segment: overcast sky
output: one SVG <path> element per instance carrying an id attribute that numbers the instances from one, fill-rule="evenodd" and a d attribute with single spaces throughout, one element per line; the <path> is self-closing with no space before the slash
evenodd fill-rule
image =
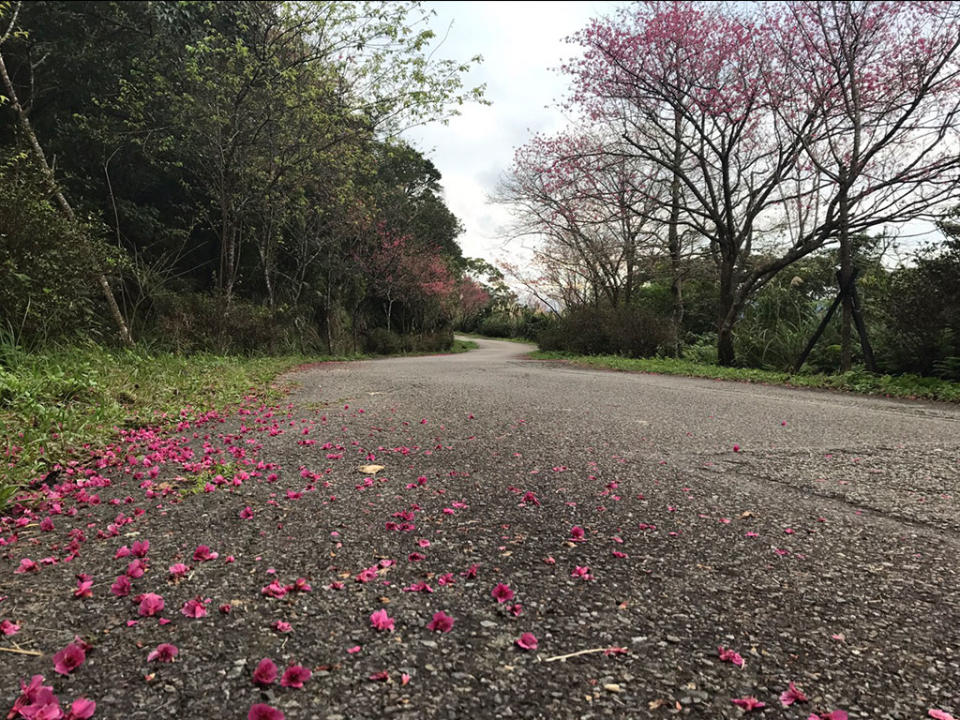
<path id="1" fill-rule="evenodd" d="M 486 83 L 490 106 L 468 105 L 446 126 L 434 125 L 409 131 L 405 136 L 430 157 L 441 172 L 446 202 L 466 228 L 459 240 L 465 255 L 493 261 L 511 255 L 511 248 L 503 248 L 500 232 L 509 219 L 503 209 L 486 201 L 496 188 L 497 180 L 511 162 L 514 149 L 525 142 L 532 133 L 558 131 L 566 124 L 563 116 L 554 104 L 565 94 L 566 81 L 554 70 L 576 50 L 562 40 L 586 25 L 590 18 L 611 14 L 622 2 L 425 2 L 424 6 L 437 12 L 432 24 L 437 35 L 442 38 L 453 23 L 437 57 L 463 60 L 479 53 L 485 60 L 464 79 L 466 88 Z"/>

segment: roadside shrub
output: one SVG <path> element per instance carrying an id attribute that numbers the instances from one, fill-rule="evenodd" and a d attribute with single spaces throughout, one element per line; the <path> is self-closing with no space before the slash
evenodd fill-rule
<path id="1" fill-rule="evenodd" d="M 477 328 L 477 333 L 490 337 L 505 338 L 514 336 L 514 330 L 509 315 L 502 313 L 497 313 L 487 317 L 482 320 Z"/>
<path id="2" fill-rule="evenodd" d="M 272 311 L 268 308 L 235 297 L 229 308 L 225 308 L 222 298 L 205 293 L 191 292 L 161 292 L 152 297 L 153 328 L 149 333 L 155 347 L 182 353 L 213 351 L 227 353 L 256 354 L 275 353 L 303 347 L 304 343 L 302 330 L 305 323 L 288 308 Z M 312 335 L 319 346 L 315 330 Z"/>
<path id="3" fill-rule="evenodd" d="M 644 307 L 626 307 L 611 309 L 600 306 L 580 306 L 568 309 L 562 317 L 546 326 L 539 334 L 538 341 L 541 350 L 564 351 L 582 355 L 616 354 L 631 357 L 649 357 L 657 354 L 672 339 L 673 329 L 669 320 Z"/>
<path id="4" fill-rule="evenodd" d="M 454 339 L 452 330 L 447 329 L 416 334 L 412 333 L 404 336 L 403 349 L 408 352 L 442 352 L 450 349 L 453 345 Z"/>
<path id="5" fill-rule="evenodd" d="M 54 205 L 39 173 L 21 154 L 11 156 L 0 155 L 0 273 L 4 279 L 0 286 L 0 319 L 13 342 L 30 344 L 47 340 L 76 339 L 84 328 L 87 334 L 102 331 L 99 288 L 93 276 L 119 261 L 99 236 L 99 229 L 94 223 L 70 223 Z"/>
<path id="6" fill-rule="evenodd" d="M 385 355 L 394 354 L 400 351 L 402 346 L 401 336 L 394 332 L 385 328 L 374 328 L 367 334 L 364 344 L 365 350 L 369 353 Z"/>
<path id="7" fill-rule="evenodd" d="M 656 355 L 671 341 L 673 334 L 672 323 L 666 318 L 656 314 L 651 310 L 644 307 L 624 307 L 611 312 L 608 317 L 608 334 L 617 354 L 633 358 L 650 357 Z"/>

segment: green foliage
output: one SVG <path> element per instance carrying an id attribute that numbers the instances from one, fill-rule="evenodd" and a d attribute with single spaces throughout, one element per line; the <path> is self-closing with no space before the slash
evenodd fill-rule
<path id="1" fill-rule="evenodd" d="M 40 174 L 22 154 L 5 154 L 0 147 L 0 266 L 4 280 L 0 285 L 0 316 L 7 326 L 3 328 L 17 341 L 31 344 L 48 339 L 59 339 L 100 330 L 98 315 L 100 297 L 91 277 L 98 268 L 119 264 L 116 256 L 97 235 L 100 230 L 93 222 L 78 226 L 66 220 L 51 202 Z"/>
<path id="2" fill-rule="evenodd" d="M 960 276 L 960 243 L 955 240 L 941 250 L 929 249 L 918 254 L 913 265 L 897 269 L 890 277 L 889 288 L 883 299 L 878 357 L 884 367 L 895 372 L 909 372 L 960 380 L 960 285 L 957 281 Z"/>
<path id="3" fill-rule="evenodd" d="M 478 58 L 460 62 L 441 59 L 427 24 L 430 14 L 416 3 L 314 2 L 292 4 L 260 1 L 176 3 L 36 2 L 23 4 L 19 31 L 4 46 L 4 57 L 48 158 L 56 158 L 58 180 L 80 213 L 106 223 L 91 235 L 109 237 L 122 271 L 119 301 L 136 335 L 154 346 L 179 350 L 210 349 L 354 348 L 380 312 L 375 280 L 363 260 L 381 225 L 409 239 L 420 255 L 454 270 L 463 259 L 455 240 L 462 228 L 442 200 L 439 172 L 422 154 L 396 140 L 396 129 L 452 116 L 465 101 L 482 101 L 482 88 L 466 89 L 462 77 Z M 422 293 L 398 308 L 406 332 L 423 333 L 449 326 L 453 314 L 446 300 Z M 0 147 L 15 153 L 22 141 L 10 108 L 0 106 Z M 100 313 L 81 297 L 73 306 L 87 315 L 58 325 L 89 332 Z M 7 288 L 19 305 L 4 309 L 4 321 L 19 323 L 27 307 L 24 283 Z M 60 253 L 63 278 L 83 274 L 68 253 Z M 10 200 L 25 213 L 33 213 L 31 192 Z"/>
<path id="4" fill-rule="evenodd" d="M 283 392 L 270 384 L 279 372 L 308 361 L 322 359 L 296 355 L 245 358 L 199 354 L 186 357 L 167 353 L 151 354 L 144 351 L 107 351 L 94 345 L 74 346 L 27 353 L 8 342 L 0 342 L 0 447 L 6 460 L 0 477 L 0 494 L 52 469 L 53 465 L 78 457 L 74 450 L 88 443 L 101 444 L 114 437 L 116 427 L 156 426 L 176 421 L 182 408 L 220 409 L 253 392 L 267 401 L 278 399 Z"/>

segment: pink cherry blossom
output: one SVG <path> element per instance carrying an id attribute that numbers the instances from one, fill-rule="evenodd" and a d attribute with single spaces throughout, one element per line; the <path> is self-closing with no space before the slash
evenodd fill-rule
<path id="1" fill-rule="evenodd" d="M 291 632 L 293 628 L 291 624 L 282 620 L 278 620 L 271 624 L 272 629 L 273 629 L 277 632 L 284 633 Z"/>
<path id="2" fill-rule="evenodd" d="M 299 689 L 302 688 L 304 683 L 310 680 L 312 673 L 308 668 L 299 665 L 295 665 L 287 668 L 284 672 L 280 682 L 281 686 Z"/>
<path id="3" fill-rule="evenodd" d="M 141 616 L 154 616 L 161 612 L 164 608 L 164 601 L 161 595 L 150 593 L 145 593 L 141 598 L 138 611 Z"/>
<path id="4" fill-rule="evenodd" d="M 281 711 L 266 704 L 259 703 L 251 706 L 246 720 L 284 720 L 284 715 Z"/>
<path id="5" fill-rule="evenodd" d="M 266 596 L 274 598 L 282 598 L 287 594 L 287 590 L 285 586 L 278 582 L 275 578 L 271 583 L 261 589 L 261 593 Z"/>
<path id="6" fill-rule="evenodd" d="M 507 584 L 499 583 L 492 590 L 491 595 L 496 599 L 498 603 L 503 603 L 513 599 L 514 597 L 514 593 Z"/>
<path id="7" fill-rule="evenodd" d="M 788 707 L 796 702 L 806 702 L 809 700 L 802 691 L 797 688 L 793 682 L 790 682 L 787 689 L 780 696 L 780 701 L 783 707 Z"/>
<path id="8" fill-rule="evenodd" d="M 0 620 L 0 633 L 6 636 L 11 636 L 19 632 L 21 626 L 8 619 Z"/>
<path id="9" fill-rule="evenodd" d="M 718 655 L 721 661 L 729 662 L 743 669 L 745 662 L 741 655 L 732 649 L 726 649 L 719 645 L 718 650 Z"/>
<path id="10" fill-rule="evenodd" d="M 168 643 L 161 643 L 147 655 L 147 662 L 159 661 L 157 662 L 172 662 L 174 658 L 178 655 L 179 651 L 177 647 Z"/>
<path id="11" fill-rule="evenodd" d="M 73 594 L 75 598 L 92 598 L 93 595 L 92 590 L 93 582 L 92 578 L 87 580 L 78 580 L 78 584 Z"/>
<path id="12" fill-rule="evenodd" d="M 130 578 L 137 579 L 143 576 L 149 565 L 142 559 L 136 558 L 128 564 L 126 573 Z"/>
<path id="13" fill-rule="evenodd" d="M 41 707 L 48 704 L 54 704 L 59 711 L 58 701 L 52 691 L 52 686 L 43 686 L 44 676 L 34 674 L 29 685 L 20 680 L 21 693 L 14 703 L 8 717 L 12 717 L 17 714 L 23 715 L 23 710 L 29 707 Z"/>
<path id="14" fill-rule="evenodd" d="M 181 609 L 181 614 L 187 617 L 194 618 L 201 618 L 207 615 L 206 605 L 211 601 L 208 597 L 205 601 L 202 597 L 198 596 L 184 603 Z"/>
<path id="15" fill-rule="evenodd" d="M 390 618 L 385 610 L 381 609 L 371 614 L 370 621 L 372 626 L 379 631 L 390 630 L 391 632 L 394 628 L 394 620 Z"/>
<path id="16" fill-rule="evenodd" d="M 247 506 L 239 512 L 239 517 L 242 519 L 250 519 L 254 517 L 253 509 L 249 506 Z"/>
<path id="17" fill-rule="evenodd" d="M 444 633 L 450 632 L 455 622 L 453 618 L 447 615 L 442 610 L 433 615 L 432 619 L 427 625 L 427 629 Z"/>
<path id="18" fill-rule="evenodd" d="M 276 679 L 278 672 L 276 664 L 269 658 L 263 658 L 258 664 L 253 673 L 252 679 L 254 684 L 264 686 L 272 684 Z"/>
<path id="19" fill-rule="evenodd" d="M 14 570 L 14 574 L 21 574 L 29 572 L 33 572 L 39 570 L 39 567 L 36 562 L 29 558 L 23 558 L 20 562 L 18 568 Z"/>
<path id="20" fill-rule="evenodd" d="M 54 668 L 57 673 L 66 675 L 72 672 L 84 662 L 86 658 L 86 653 L 84 649 L 81 645 L 74 642 L 68 645 L 64 648 L 53 655 Z"/>
<path id="21" fill-rule="evenodd" d="M 110 588 L 112 594 L 118 597 L 124 597 L 130 594 L 132 587 L 129 577 L 125 575 L 122 575 L 117 577 L 117 578 Z"/>
<path id="22" fill-rule="evenodd" d="M 178 579 L 183 577 L 190 571 L 190 567 L 182 563 L 175 563 L 169 567 L 169 571 L 170 575 L 173 579 Z"/>
<path id="23" fill-rule="evenodd" d="M 131 548 L 131 553 L 136 557 L 141 558 L 145 558 L 149 550 L 150 544 L 149 540 L 139 541 L 133 541 Z"/>
<path id="24" fill-rule="evenodd" d="M 377 567 L 373 566 L 365 569 L 356 575 L 354 579 L 359 583 L 366 583 L 376 579 L 377 577 Z"/>
<path id="25" fill-rule="evenodd" d="M 89 699 L 81 697 L 74 700 L 66 717 L 66 720 L 87 720 L 92 717 L 96 709 L 96 703 Z"/>
<path id="26" fill-rule="evenodd" d="M 955 720 L 954 716 L 944 711 L 937 709 L 929 709 L 928 712 L 929 717 L 934 718 L 934 720 Z"/>
<path id="27" fill-rule="evenodd" d="M 538 640 L 532 633 L 526 632 L 521 635 L 515 642 L 517 646 L 525 650 L 536 650 L 538 646 Z"/>
<path id="28" fill-rule="evenodd" d="M 744 698 L 739 698 L 731 699 L 731 702 L 741 708 L 746 712 L 765 707 L 765 703 L 760 701 L 753 697 L 748 697 Z"/>
<path id="29" fill-rule="evenodd" d="M 213 551 L 206 545 L 198 545 L 195 550 L 193 557 L 194 560 L 200 562 L 213 560 L 219 557 L 218 553 Z"/>

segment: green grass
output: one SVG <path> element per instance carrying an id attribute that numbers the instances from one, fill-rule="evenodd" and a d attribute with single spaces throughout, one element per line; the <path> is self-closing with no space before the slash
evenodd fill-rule
<path id="1" fill-rule="evenodd" d="M 479 348 L 477 343 L 471 340 L 465 340 L 455 339 L 451 352 L 454 353 L 460 353 Z"/>
<path id="2" fill-rule="evenodd" d="M 960 383 L 913 375 L 875 375 L 859 369 L 841 374 L 795 374 L 747 368 L 725 367 L 669 358 L 654 358 L 634 359 L 617 356 L 578 356 L 567 353 L 537 351 L 530 354 L 533 359 L 560 360 L 581 366 L 624 371 L 686 376 L 798 387 L 833 389 L 873 395 L 907 398 L 919 398 L 960 403 Z"/>
<path id="3" fill-rule="evenodd" d="M 269 403 L 283 396 L 283 389 L 272 382 L 280 373 L 304 363 L 327 359 L 301 356 L 263 357 L 227 357 L 205 354 L 182 356 L 131 351 L 108 351 L 94 346 L 28 353 L 6 344 L 0 347 L 0 453 L 4 454 L 0 472 L 0 508 L 18 486 L 49 470 L 54 463 L 71 459 L 74 450 L 86 444 L 99 445 L 116 438 L 115 428 L 162 425 L 172 422 L 181 409 L 220 409 L 239 402 L 250 393 Z"/>

